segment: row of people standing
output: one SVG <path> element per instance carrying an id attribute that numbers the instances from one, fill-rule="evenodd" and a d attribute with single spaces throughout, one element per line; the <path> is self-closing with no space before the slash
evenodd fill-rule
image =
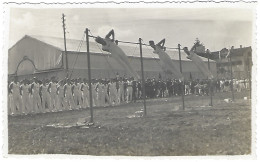
<path id="1" fill-rule="evenodd" d="M 85 108 L 89 107 L 90 103 L 89 98 L 89 87 L 86 79 L 75 79 L 71 80 L 69 79 L 65 79 L 58 81 L 55 79 L 50 80 L 46 79 L 41 81 L 36 78 L 32 80 L 23 80 L 19 82 L 15 80 L 9 84 L 8 106 L 9 114 L 14 115 L 21 114 L 40 113 L 53 112 Z M 98 79 L 100 80 L 93 79 L 91 87 L 92 91 L 92 102 L 94 107 L 98 106 L 99 107 L 111 106 L 126 102 L 127 103 L 133 101 L 133 93 L 137 93 L 133 89 L 133 78 L 125 79 L 119 78 L 121 79 L 116 79 L 106 80 Z"/>
<path id="2" fill-rule="evenodd" d="M 15 80 L 9 84 L 8 106 L 9 114 L 21 114 L 40 113 L 60 111 L 85 108 L 89 107 L 90 102 L 89 99 L 89 90 L 88 81 L 85 79 L 65 79 L 58 81 L 58 79 L 53 78 L 50 80 L 46 79 L 42 80 L 38 80 L 36 77 L 31 80 L 26 79 L 19 82 Z M 103 107 L 117 105 L 124 103 L 128 103 L 142 98 L 142 86 L 140 81 L 136 81 L 132 78 L 124 78 L 118 77 L 110 80 L 104 79 L 93 79 L 91 87 L 92 91 L 93 106 Z M 179 96 L 182 94 L 182 88 L 183 86 L 185 95 L 193 94 L 198 95 L 209 95 L 209 89 L 210 85 L 208 80 L 195 80 L 185 81 L 184 84 L 180 81 L 175 79 L 167 79 L 166 81 L 159 79 L 151 79 L 147 78 L 145 82 L 146 98 L 157 98 Z M 212 82 L 212 91 L 216 92 L 227 91 L 228 87 L 230 87 L 230 80 L 217 80 Z M 248 82 L 241 82 L 244 80 L 234 80 L 234 88 L 241 91 L 241 87 L 248 88 Z"/>
<path id="3" fill-rule="evenodd" d="M 192 95 L 190 94 L 199 95 L 208 95 L 211 90 L 213 93 L 231 91 L 231 80 L 225 79 L 219 79 L 208 81 L 210 80 L 204 79 L 185 80 L 184 83 L 179 80 L 175 79 L 168 79 L 165 81 L 160 79 L 156 80 L 155 78 L 151 79 L 147 78 L 145 83 L 146 89 L 146 96 L 149 98 L 157 98 L 164 97 L 181 96 L 182 94 L 182 89 L 184 89 L 184 94 L 187 95 Z M 233 89 L 236 91 L 241 92 L 242 90 L 249 89 L 249 80 L 247 79 L 243 79 L 239 80 L 237 79 L 233 79 Z"/>

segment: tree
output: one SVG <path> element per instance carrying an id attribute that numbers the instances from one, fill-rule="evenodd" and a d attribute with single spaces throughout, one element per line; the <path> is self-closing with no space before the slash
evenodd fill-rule
<path id="1" fill-rule="evenodd" d="M 203 42 L 202 44 L 198 38 L 197 39 L 196 37 L 195 42 L 194 44 L 198 44 L 199 45 L 195 48 L 195 52 L 201 53 L 205 53 L 205 45 L 204 47 Z"/>

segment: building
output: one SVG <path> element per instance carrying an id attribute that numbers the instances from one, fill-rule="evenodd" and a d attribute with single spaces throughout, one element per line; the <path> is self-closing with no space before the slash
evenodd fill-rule
<path id="1" fill-rule="evenodd" d="M 232 72 L 233 78 L 240 79 L 251 78 L 252 60 L 252 51 L 251 47 L 244 47 L 244 49 L 241 45 L 240 48 L 236 48 L 232 50 L 232 51 L 229 56 L 228 53 L 228 49 L 225 48 L 220 51 L 212 52 L 212 56 L 216 62 L 217 64 L 217 73 L 219 78 L 230 78 L 231 73 L 231 63 L 232 61 Z M 230 63 L 230 59 L 231 57 L 231 62 Z"/>
<path id="2" fill-rule="evenodd" d="M 20 79 L 26 78 L 30 78 L 35 76 L 41 79 L 46 78 L 50 78 L 54 76 L 61 78 L 68 76 L 72 78 L 87 78 L 88 76 L 87 64 L 86 45 L 85 41 L 69 39 L 66 40 L 68 65 L 66 63 L 66 59 L 64 49 L 64 43 L 63 38 L 36 36 L 25 35 L 25 36 L 9 49 L 8 68 L 8 72 L 9 78 L 16 76 Z M 126 72 L 113 58 L 109 53 L 101 50 L 101 46 L 95 42 L 91 37 L 90 40 L 91 68 L 93 78 L 110 78 L 115 77 L 117 72 L 121 76 L 131 77 Z M 143 45 L 143 53 L 144 71 L 145 77 L 153 77 L 158 78 L 159 74 L 164 78 L 174 78 L 169 74 L 165 73 L 162 69 L 162 65 L 157 55 L 153 53 L 152 48 Z M 187 59 L 185 53 L 181 51 L 182 66 L 184 77 L 187 79 L 193 78 L 206 79 L 191 60 Z M 128 56 L 130 62 L 138 73 L 141 74 L 141 65 L 140 60 L 139 45 L 132 46 L 118 43 L 119 45 Z M 165 51 L 169 54 L 173 62 L 179 66 L 179 54 L 178 50 L 174 51 L 169 51 Z M 216 61 L 210 61 L 211 69 L 214 76 L 217 76 Z M 207 59 L 203 58 L 203 60 L 207 65 Z"/>

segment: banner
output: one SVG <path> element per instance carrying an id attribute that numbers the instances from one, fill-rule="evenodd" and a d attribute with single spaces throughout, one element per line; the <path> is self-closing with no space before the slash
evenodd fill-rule
<path id="1" fill-rule="evenodd" d="M 162 49 L 161 48 L 160 46 L 156 45 L 155 48 L 154 53 L 158 54 L 158 55 L 160 59 L 163 63 L 163 70 L 165 70 L 173 75 L 175 79 L 178 79 L 183 80 L 184 78 L 180 71 L 178 69 L 177 65 L 175 65 L 169 55 Z"/>
<path id="2" fill-rule="evenodd" d="M 190 51 L 189 52 L 186 46 L 184 49 L 184 50 L 187 55 L 188 55 L 187 58 L 192 60 L 192 61 L 203 74 L 203 75 L 209 79 L 213 79 L 213 75 L 212 74 L 209 70 L 207 66 L 198 55 L 193 52 L 192 50 Z"/>
<path id="3" fill-rule="evenodd" d="M 151 46 L 154 50 L 154 53 L 158 54 L 158 55 L 160 59 L 160 63 L 161 61 L 163 65 L 162 68 L 164 71 L 173 75 L 175 79 L 185 80 L 184 79 L 184 78 L 182 74 L 178 69 L 178 68 L 173 62 L 169 55 L 163 50 L 163 47 L 165 40 L 164 38 L 162 41 L 155 45 L 154 46 L 154 42 L 152 41 L 149 42 Z M 160 44 L 164 43 L 163 44 L 163 45 Z"/>
<path id="4" fill-rule="evenodd" d="M 130 75 L 130 76 L 134 77 L 135 80 L 139 80 L 140 78 L 140 77 L 136 71 L 134 71 L 134 69 L 129 62 L 128 58 L 122 49 L 115 44 L 114 41 L 109 38 L 105 38 L 97 37 L 96 40 L 96 42 L 102 44 L 102 50 L 106 51 L 111 53 L 112 57 L 123 67 L 123 69 L 127 70 L 127 71 Z"/>

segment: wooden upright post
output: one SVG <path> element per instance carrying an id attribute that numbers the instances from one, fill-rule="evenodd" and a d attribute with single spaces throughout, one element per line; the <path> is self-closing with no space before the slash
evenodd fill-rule
<path id="1" fill-rule="evenodd" d="M 249 96 L 250 100 L 251 98 L 251 75 L 250 64 L 249 55 L 248 53 L 247 60 L 248 66 L 247 67 L 248 71 L 247 69 L 247 76 L 249 83 L 249 94 L 250 92 Z M 250 55 L 252 56 L 252 54 Z M 250 58 L 252 59 L 252 57 Z"/>
<path id="2" fill-rule="evenodd" d="M 89 31 L 87 27 L 85 31 L 86 37 L 86 42 L 87 50 L 87 54 L 88 70 L 88 81 L 89 91 L 90 107 L 90 111 L 91 117 L 90 122 L 93 123 L 93 107 L 92 92 L 91 77 L 91 70 L 90 61 L 91 63 L 90 59 L 89 44 Z"/>
<path id="3" fill-rule="evenodd" d="M 66 62 L 66 66 L 67 76 L 68 74 L 68 58 L 67 54 L 66 41 L 66 33 L 65 20 L 65 16 L 66 15 L 62 14 L 62 19 L 63 27 L 64 41 L 65 56 Z"/>
<path id="4" fill-rule="evenodd" d="M 144 74 L 143 63 L 142 48 L 142 40 L 143 39 L 139 38 L 140 53 L 141 67 L 142 81 L 142 93 L 143 97 L 144 111 L 144 115 L 145 117 L 147 113 L 146 110 L 146 95 L 145 90 L 146 92 L 145 87 L 145 83 Z"/>
<path id="5" fill-rule="evenodd" d="M 209 83 L 209 87 L 210 99 L 210 104 L 208 105 L 213 106 L 213 101 L 212 92 L 213 94 L 212 89 L 212 80 L 208 79 Z M 210 53 L 208 49 L 207 50 L 208 64 L 208 68 L 210 72 L 210 64 L 209 59 Z"/>
<path id="6" fill-rule="evenodd" d="M 185 109 L 184 94 L 185 88 L 184 79 L 182 82 L 181 92 L 182 90 L 182 103 L 183 107 L 182 107 L 184 111 Z M 180 71 L 183 75 L 182 70 L 182 66 L 181 55 L 180 46 L 182 45 L 178 44 L 179 57 Z"/>
<path id="7" fill-rule="evenodd" d="M 230 51 L 229 57 L 230 57 L 229 61 L 230 59 L 230 65 L 231 75 L 230 73 L 231 77 L 231 87 L 232 97 L 232 101 L 234 101 L 234 97 L 233 86 L 233 77 L 232 64 L 232 52 Z M 232 49 L 232 48 L 231 47 L 231 49 Z"/>

